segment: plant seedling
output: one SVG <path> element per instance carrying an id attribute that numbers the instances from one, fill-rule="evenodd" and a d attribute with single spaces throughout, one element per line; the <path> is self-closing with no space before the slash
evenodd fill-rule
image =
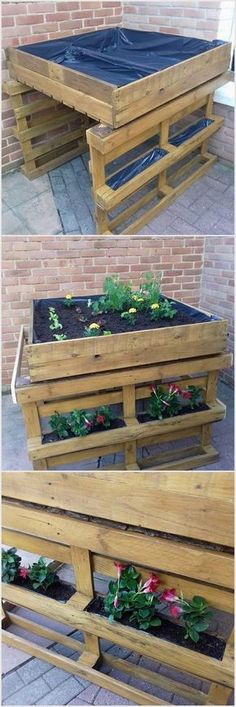
<path id="1" fill-rule="evenodd" d="M 49 307 L 49 327 L 51 331 L 55 330 L 62 329 L 62 325 L 60 322 L 57 314 L 54 307 Z"/>
<path id="2" fill-rule="evenodd" d="M 40 557 L 38 561 L 33 563 L 29 569 L 28 576 L 32 584 L 33 589 L 41 588 L 45 592 L 51 584 L 55 581 L 55 573 L 47 566 L 44 558 Z"/>
<path id="3" fill-rule="evenodd" d="M 74 297 L 70 294 L 67 294 L 64 299 L 63 302 L 63 303 L 66 307 L 70 307 L 74 305 L 73 298 Z"/>
<path id="4" fill-rule="evenodd" d="M 129 324 L 133 325 L 135 322 L 135 317 L 137 313 L 137 309 L 135 307 L 131 307 L 128 311 L 122 312 L 120 316 L 124 319 L 128 321 Z"/>
<path id="5" fill-rule="evenodd" d="M 2 550 L 2 581 L 5 583 L 12 583 L 16 579 L 21 562 L 21 557 L 17 553 L 17 548 L 13 547 L 7 550 Z"/>
<path id="6" fill-rule="evenodd" d="M 67 335 L 62 333 L 60 334 L 53 334 L 53 337 L 58 341 L 66 340 L 67 339 Z"/>
<path id="7" fill-rule="evenodd" d="M 60 439 L 64 439 L 68 437 L 69 435 L 69 431 L 70 427 L 69 426 L 68 420 L 69 419 L 57 412 L 56 412 L 50 417 L 49 422 L 51 427 L 53 431 L 55 431 Z"/>
<path id="8" fill-rule="evenodd" d="M 85 436 L 91 431 L 94 426 L 94 414 L 90 413 L 86 413 L 86 411 L 82 410 L 73 410 L 69 416 L 69 425 L 72 432 L 76 437 Z"/>
<path id="9" fill-rule="evenodd" d="M 95 337 L 101 335 L 102 332 L 101 331 L 100 325 L 95 322 L 94 322 L 84 328 L 84 336 L 87 337 Z"/>
<path id="10" fill-rule="evenodd" d="M 111 412 L 109 406 L 101 406 L 96 410 L 95 417 L 95 426 L 100 425 L 101 425 L 106 429 L 110 428 L 113 417 Z"/>

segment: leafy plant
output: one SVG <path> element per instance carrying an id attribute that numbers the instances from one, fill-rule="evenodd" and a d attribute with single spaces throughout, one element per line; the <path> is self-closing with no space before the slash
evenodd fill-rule
<path id="1" fill-rule="evenodd" d="M 101 425 L 106 429 L 110 428 L 113 417 L 111 412 L 109 406 L 102 406 L 97 409 L 97 410 L 95 414 L 95 420 L 94 422 L 95 426 L 100 425 Z"/>
<path id="2" fill-rule="evenodd" d="M 53 431 L 55 431 L 60 439 L 64 439 L 68 437 L 69 433 L 69 426 L 68 419 L 64 416 L 57 412 L 56 412 L 50 417 L 49 422 L 51 427 Z"/>
<path id="3" fill-rule="evenodd" d="M 70 307 L 74 305 L 73 298 L 74 297 L 70 294 L 67 294 L 64 299 L 63 302 L 64 305 L 68 307 Z"/>
<path id="4" fill-rule="evenodd" d="M 53 337 L 58 341 L 64 340 L 67 339 L 67 335 L 62 333 L 60 334 L 53 334 Z"/>
<path id="5" fill-rule="evenodd" d="M 170 302 L 166 299 L 161 299 L 159 305 L 160 303 L 159 313 L 160 311 L 160 318 L 171 319 L 174 317 L 178 310 L 174 309 L 174 303 Z"/>
<path id="6" fill-rule="evenodd" d="M 97 315 L 102 314 L 105 308 L 105 299 L 106 298 L 102 297 L 97 300 L 93 301 L 90 299 L 88 300 L 87 305 L 89 307 L 91 307 L 91 309 L 94 315 Z"/>
<path id="7" fill-rule="evenodd" d="M 185 389 L 181 389 L 178 385 L 172 382 L 169 386 L 168 390 L 151 385 L 151 396 L 148 408 L 148 414 L 155 419 L 162 419 L 165 417 L 172 417 L 178 414 L 184 406 L 183 400 L 188 400 L 188 404 L 192 410 L 193 409 L 201 404 L 202 400 L 201 389 L 194 386 L 189 386 Z"/>
<path id="8" fill-rule="evenodd" d="M 17 553 L 17 548 L 13 547 L 7 550 L 2 550 L 2 581 L 5 583 L 12 583 L 16 579 L 21 562 L 21 557 Z"/>
<path id="9" fill-rule="evenodd" d="M 191 385 L 187 387 L 185 391 L 182 391 L 182 396 L 184 399 L 188 399 L 188 403 L 191 408 L 192 409 L 193 409 L 200 406 L 201 405 L 203 401 L 201 388 L 198 387 L 193 385 Z"/>
<path id="10" fill-rule="evenodd" d="M 54 307 L 49 307 L 49 327 L 51 331 L 55 330 L 62 329 L 62 325 L 59 320 L 59 318 L 56 312 Z"/>
<path id="11" fill-rule="evenodd" d="M 100 325 L 95 322 L 94 322 L 84 328 L 84 336 L 87 337 L 95 337 L 100 335 L 101 333 Z"/>
<path id="12" fill-rule="evenodd" d="M 120 563 L 116 563 L 118 579 L 109 583 L 109 590 L 104 602 L 104 607 L 110 621 L 114 619 L 121 619 L 124 614 L 128 614 L 129 621 L 137 623 L 139 629 L 146 630 L 151 626 L 157 626 L 161 624 L 161 620 L 155 614 L 155 593 L 160 583 L 159 578 L 151 574 L 149 580 L 143 584 L 140 580 L 140 576 L 132 565 L 126 567 Z"/>
<path id="13" fill-rule="evenodd" d="M 32 584 L 33 589 L 38 589 L 39 587 L 45 591 L 47 590 L 50 585 L 54 582 L 55 578 L 55 573 L 47 566 L 44 558 L 40 557 L 38 561 L 33 563 L 29 568 L 28 576 Z"/>
<path id="14" fill-rule="evenodd" d="M 125 308 L 131 304 L 132 300 L 132 296 L 131 283 L 125 283 L 120 280 L 118 274 L 113 276 L 106 276 L 104 283 L 103 288 L 105 296 L 105 309 L 109 311 L 115 311 L 122 312 Z"/>
<path id="15" fill-rule="evenodd" d="M 160 272 L 156 274 L 149 272 L 145 274 L 143 283 L 141 284 L 138 292 L 140 297 L 144 297 L 145 301 L 147 307 L 150 307 L 154 303 L 158 303 L 160 298 L 161 274 Z"/>
<path id="16" fill-rule="evenodd" d="M 209 626 L 209 620 L 212 616 L 212 611 L 210 611 L 208 606 L 205 600 L 200 596 L 194 596 L 191 601 L 188 602 L 183 600 L 181 603 L 181 607 L 183 612 L 181 617 L 185 626 L 186 632 L 184 637 L 189 638 L 195 642 L 199 641 L 199 633 L 206 631 Z"/>
<path id="17" fill-rule="evenodd" d="M 121 318 L 122 318 L 128 321 L 129 324 L 134 324 L 137 312 L 137 310 L 135 307 L 131 307 L 128 311 L 125 311 L 121 313 Z"/>
<path id="18" fill-rule="evenodd" d="M 94 414 L 90 413 L 87 413 L 83 410 L 75 410 L 70 413 L 68 423 L 71 430 L 74 435 L 79 437 L 82 436 L 86 436 L 91 430 L 94 425 Z"/>

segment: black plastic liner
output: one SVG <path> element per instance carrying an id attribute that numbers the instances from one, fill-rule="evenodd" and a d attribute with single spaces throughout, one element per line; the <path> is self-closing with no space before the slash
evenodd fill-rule
<path id="1" fill-rule="evenodd" d="M 167 154 L 167 151 L 158 148 L 154 148 L 154 149 L 142 157 L 136 160 L 130 165 L 124 168 L 119 171 L 114 175 L 107 180 L 107 185 L 111 187 L 113 190 L 117 190 L 121 186 L 153 164 L 158 161 Z"/>
<path id="2" fill-rule="evenodd" d="M 122 86 L 201 54 L 225 43 L 220 40 L 209 41 L 200 39 L 154 32 L 148 32 L 115 27 L 75 36 L 41 42 L 17 47 L 22 51 L 58 63 L 64 66 L 113 84 L 117 86 Z"/>
<path id="3" fill-rule="evenodd" d="M 219 321 L 219 317 L 215 315 L 208 315 L 190 306 L 175 300 L 164 295 L 163 292 L 163 297 L 169 301 L 174 303 L 176 309 L 180 312 L 186 313 L 191 319 L 193 324 L 197 323 L 215 321 Z M 59 298 L 49 298 L 37 299 L 33 300 L 33 318 L 36 306 L 41 312 L 43 317 L 45 313 L 45 305 L 54 307 L 60 302 L 64 302 L 64 296 Z M 86 302 L 89 298 L 93 301 L 98 300 L 101 295 L 89 295 L 82 297 L 73 297 L 73 302 L 77 304 L 81 302 Z M 33 329 L 33 343 L 38 343 L 38 341 L 35 330 Z M 33 326 L 34 328 L 34 320 L 33 322 Z"/>
<path id="4" fill-rule="evenodd" d="M 180 133 L 174 137 L 169 139 L 169 143 L 177 147 L 187 140 L 189 138 L 201 131 L 203 129 L 207 127 L 214 122 L 214 120 L 203 118 L 193 125 L 190 126 Z"/>

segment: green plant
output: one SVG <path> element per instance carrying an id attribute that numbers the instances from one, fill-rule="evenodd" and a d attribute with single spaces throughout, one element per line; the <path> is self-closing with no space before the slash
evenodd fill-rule
<path id="1" fill-rule="evenodd" d="M 51 584 L 55 581 L 55 573 L 47 566 L 44 558 L 40 557 L 38 561 L 33 563 L 29 568 L 28 576 L 32 584 L 33 589 L 38 589 L 39 587 L 45 591 L 46 591 Z"/>
<path id="2" fill-rule="evenodd" d="M 174 303 L 170 302 L 166 299 L 161 299 L 159 303 L 159 314 L 160 318 L 171 319 L 174 317 L 177 312 L 177 310 L 173 308 Z"/>
<path id="3" fill-rule="evenodd" d="M 96 410 L 94 424 L 97 425 L 101 425 L 106 429 L 110 428 L 113 417 L 111 412 L 109 406 L 101 406 Z"/>
<path id="4" fill-rule="evenodd" d="M 70 294 L 67 294 L 64 299 L 63 302 L 64 305 L 68 307 L 70 307 L 74 305 L 73 298 L 74 297 Z"/>
<path id="5" fill-rule="evenodd" d="M 117 570 L 118 580 L 109 582 L 109 590 L 104 602 L 104 607 L 110 621 L 114 619 L 121 619 L 124 614 L 128 614 L 129 621 L 137 623 L 139 629 L 146 630 L 152 626 L 159 626 L 162 622 L 155 614 L 155 593 L 160 582 L 159 578 L 152 574 L 144 585 L 140 580 L 140 576 L 132 565 L 126 567 L 119 563 L 115 563 Z"/>
<path id="6" fill-rule="evenodd" d="M 179 603 L 183 611 L 183 612 L 181 617 L 185 626 L 186 632 L 184 637 L 189 638 L 195 642 L 199 641 L 199 633 L 206 631 L 209 626 L 209 620 L 212 616 L 212 611 L 210 611 L 208 606 L 206 602 L 203 597 L 199 596 L 194 596 L 190 602 L 183 600 Z"/>
<path id="7" fill-rule="evenodd" d="M 108 336 L 112 334 L 113 333 L 109 330 L 105 330 L 104 328 L 103 332 L 103 336 Z"/>
<path id="8" fill-rule="evenodd" d="M 165 417 L 171 417 L 177 415 L 181 408 L 181 403 L 179 397 L 179 393 L 180 389 L 171 385 L 169 386 L 169 390 L 165 390 L 161 387 L 151 386 L 151 396 L 148 408 L 148 411 L 151 417 L 155 419 L 162 419 Z"/>
<path id="9" fill-rule="evenodd" d="M 187 387 L 185 391 L 182 391 L 182 396 L 184 399 L 188 399 L 188 403 L 191 409 L 193 409 L 200 406 L 201 405 L 203 401 L 201 388 L 198 387 L 193 385 L 191 385 Z"/>
<path id="10" fill-rule="evenodd" d="M 105 297 L 103 298 L 103 302 L 105 299 L 105 309 L 109 311 L 115 311 L 122 312 L 125 308 L 131 304 L 132 300 L 132 296 L 131 283 L 125 283 L 121 281 L 118 275 L 112 276 L 106 276 L 103 287 Z"/>
<path id="11" fill-rule="evenodd" d="M 87 413 L 83 410 L 74 410 L 70 413 L 68 422 L 71 430 L 74 435 L 79 437 L 87 435 L 94 425 L 94 413 Z"/>
<path id="12" fill-rule="evenodd" d="M 21 557 L 17 553 L 17 548 L 13 547 L 7 550 L 2 550 L 2 581 L 5 583 L 13 583 L 16 578 L 21 562 Z"/>
<path id="13" fill-rule="evenodd" d="M 105 308 L 105 299 L 106 298 L 102 297 L 97 300 L 93 301 L 90 299 L 88 300 L 87 305 L 89 307 L 91 307 L 91 309 L 94 315 L 97 315 L 102 314 Z"/>
<path id="14" fill-rule="evenodd" d="M 62 325 L 60 322 L 57 314 L 54 307 L 49 307 L 49 327 L 51 331 L 55 330 L 62 329 Z"/>
<path id="15" fill-rule="evenodd" d="M 60 334 L 53 334 L 53 337 L 58 341 L 65 340 L 67 339 L 67 335 L 62 333 Z"/>
<path id="16" fill-rule="evenodd" d="M 144 297 L 145 301 L 147 307 L 150 307 L 154 303 L 158 303 L 160 298 L 161 273 L 160 272 L 156 274 L 149 272 L 145 274 L 143 282 L 140 286 L 138 291 L 139 297 Z"/>
<path id="17" fill-rule="evenodd" d="M 55 431 L 60 439 L 68 438 L 69 432 L 70 427 L 69 429 L 68 419 L 64 416 L 57 412 L 56 412 L 50 417 L 49 422 L 51 427 L 53 431 Z"/>
<path id="18" fill-rule="evenodd" d="M 100 325 L 95 322 L 94 322 L 84 328 L 84 336 L 87 337 L 95 337 L 101 335 L 101 330 Z"/>
<path id="19" fill-rule="evenodd" d="M 124 319 L 128 321 L 129 324 L 134 324 L 137 312 L 137 309 L 134 307 L 132 307 L 127 311 L 122 312 L 120 316 Z"/>

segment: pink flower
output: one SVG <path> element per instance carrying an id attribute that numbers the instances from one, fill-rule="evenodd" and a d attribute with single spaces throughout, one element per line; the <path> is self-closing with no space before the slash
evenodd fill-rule
<path id="1" fill-rule="evenodd" d="M 172 394 L 178 394 L 176 393 L 180 394 L 181 392 L 181 391 L 180 387 L 175 384 L 170 384 L 169 387 L 169 393 Z"/>
<path id="2" fill-rule="evenodd" d="M 89 419 L 85 417 L 85 419 L 84 417 L 86 427 L 87 427 L 91 428 L 93 425 L 92 421 L 88 420 Z"/>
<path id="3" fill-rule="evenodd" d="M 150 389 L 152 393 L 156 393 L 156 387 L 152 384 L 151 386 L 150 384 Z"/>
<path id="4" fill-rule="evenodd" d="M 174 618 L 179 618 L 179 617 L 183 612 L 182 608 L 180 606 L 176 605 L 170 605 L 169 608 L 169 614 Z"/>
<path id="5" fill-rule="evenodd" d="M 185 399 L 191 399 L 192 395 L 190 391 L 182 391 L 182 397 Z"/>
<path id="6" fill-rule="evenodd" d="M 98 414 L 96 418 L 96 422 L 99 424 L 103 424 L 105 421 L 105 416 L 101 414 Z"/>
<path id="7" fill-rule="evenodd" d="M 118 608 L 119 601 L 118 600 L 118 594 L 116 594 L 114 601 L 114 607 L 117 608 Z"/>
<path id="8" fill-rule="evenodd" d="M 23 566 L 19 568 L 18 573 L 19 577 L 23 578 L 21 579 L 26 579 L 28 575 L 29 571 L 26 567 Z"/>
<path id="9" fill-rule="evenodd" d="M 115 568 L 116 566 L 118 580 L 119 580 L 122 572 L 126 567 L 127 566 L 123 564 L 118 562 L 114 562 Z"/>
<path id="10" fill-rule="evenodd" d="M 152 573 L 151 572 L 150 576 L 143 586 L 142 591 L 145 593 L 154 593 L 156 592 L 159 585 L 160 585 L 161 581 L 159 577 Z"/>
<path id="11" fill-rule="evenodd" d="M 160 597 L 160 600 L 163 601 L 171 602 L 175 602 L 179 599 L 178 598 L 176 594 L 176 589 L 174 588 L 172 589 L 168 589 L 164 590 L 164 591 Z"/>

